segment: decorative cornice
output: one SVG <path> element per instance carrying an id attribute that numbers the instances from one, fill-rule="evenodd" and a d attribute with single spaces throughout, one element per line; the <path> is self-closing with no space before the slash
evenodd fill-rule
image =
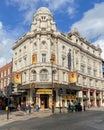
<path id="1" fill-rule="evenodd" d="M 86 50 L 83 49 L 85 48 L 83 48 L 79 45 L 72 41 L 71 38 L 67 37 L 69 35 L 62 34 L 64 33 L 49 31 L 37 31 L 35 32 L 29 32 L 24 35 L 17 41 L 15 43 L 12 49 L 14 50 L 15 49 L 25 41 L 25 40 L 30 39 L 36 36 L 37 35 L 50 35 L 58 39 L 62 39 L 64 41 L 68 43 L 66 44 L 70 44 L 74 47 L 77 47 L 79 49 L 83 52 L 86 53 L 91 56 L 97 59 L 102 60 L 102 58 L 100 57 L 98 57 Z M 96 49 L 98 48 L 87 41 L 84 41 L 84 43 L 88 45 L 89 46 L 94 47 L 92 48 L 99 51 L 100 48 Z M 80 37 L 81 40 L 83 41 L 83 38 Z M 72 35 L 71 32 L 70 35 Z"/>

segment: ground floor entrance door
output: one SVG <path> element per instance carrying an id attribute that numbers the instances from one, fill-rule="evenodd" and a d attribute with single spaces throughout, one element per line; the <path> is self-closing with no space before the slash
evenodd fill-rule
<path id="1" fill-rule="evenodd" d="M 49 108 L 49 95 L 47 94 L 41 94 L 40 97 L 40 105 L 41 109 L 44 109 Z"/>

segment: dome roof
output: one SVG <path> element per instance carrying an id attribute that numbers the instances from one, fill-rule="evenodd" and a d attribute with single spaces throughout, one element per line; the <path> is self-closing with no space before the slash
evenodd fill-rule
<path id="1" fill-rule="evenodd" d="M 36 14 L 43 14 L 41 13 L 47 14 L 51 14 L 52 15 L 49 9 L 45 7 L 41 7 L 37 10 Z"/>

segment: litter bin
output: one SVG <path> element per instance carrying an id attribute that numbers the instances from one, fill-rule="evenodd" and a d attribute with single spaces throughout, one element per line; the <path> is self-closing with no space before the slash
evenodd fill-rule
<path id="1" fill-rule="evenodd" d="M 39 111 L 39 105 L 36 105 L 36 111 Z"/>

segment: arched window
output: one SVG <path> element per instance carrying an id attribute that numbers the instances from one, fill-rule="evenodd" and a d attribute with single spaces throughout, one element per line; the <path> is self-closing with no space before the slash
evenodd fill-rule
<path id="1" fill-rule="evenodd" d="M 65 46 L 63 44 L 62 49 L 65 50 Z"/>
<path id="2" fill-rule="evenodd" d="M 44 69 L 45 70 L 41 70 L 40 75 L 40 80 L 45 81 L 48 79 L 48 71 Z"/>
<path id="3" fill-rule="evenodd" d="M 36 81 L 36 71 L 34 70 L 32 70 L 32 73 L 31 80 Z"/>

